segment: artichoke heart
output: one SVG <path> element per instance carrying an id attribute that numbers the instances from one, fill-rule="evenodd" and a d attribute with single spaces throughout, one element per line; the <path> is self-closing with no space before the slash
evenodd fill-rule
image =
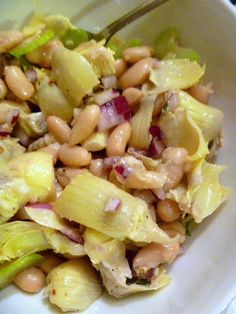
<path id="1" fill-rule="evenodd" d="M 70 311 L 81 311 L 87 308 L 100 296 L 102 292 L 102 288 L 98 280 L 96 272 L 87 259 L 83 258 L 79 258 L 81 259 L 72 260 L 65 262 L 51 270 L 48 275 L 47 278 L 48 285 L 46 291 L 49 295 L 49 299 L 51 303 L 56 305 L 60 308 L 65 312 Z"/>

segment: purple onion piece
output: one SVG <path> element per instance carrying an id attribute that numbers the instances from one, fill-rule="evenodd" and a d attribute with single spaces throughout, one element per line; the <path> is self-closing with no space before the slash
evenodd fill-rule
<path id="1" fill-rule="evenodd" d="M 26 70 L 25 71 L 24 73 L 25 75 L 29 82 L 30 81 L 31 83 L 35 83 L 37 79 L 37 75 L 36 71 L 30 68 Z"/>
<path id="2" fill-rule="evenodd" d="M 121 200 L 118 198 L 110 198 L 107 202 L 105 207 L 104 210 L 106 212 L 113 212 L 113 213 L 118 211 L 121 204 Z"/>
<path id="3" fill-rule="evenodd" d="M 71 230 L 68 226 L 68 229 L 64 228 L 65 229 L 60 230 L 61 233 L 67 237 L 67 238 L 76 243 L 83 244 L 84 242 L 84 240 L 82 236 L 79 232 L 80 231 L 71 228 Z"/>
<path id="4" fill-rule="evenodd" d="M 163 140 L 164 139 L 164 135 L 159 126 L 155 125 L 152 125 L 151 127 L 150 125 L 149 132 L 151 135 L 159 140 Z"/>
<path id="5" fill-rule="evenodd" d="M 127 178 L 130 172 L 130 169 L 124 165 L 120 165 L 122 164 L 118 165 L 117 165 L 113 167 L 113 169 L 114 171 L 125 179 Z"/>
<path id="6" fill-rule="evenodd" d="M 10 136 L 11 133 L 6 131 L 0 131 L 0 135 L 1 137 L 5 137 Z"/>
<path id="7" fill-rule="evenodd" d="M 100 120 L 98 124 L 98 127 L 100 131 L 104 131 L 119 124 L 123 123 L 130 120 L 131 118 L 131 112 L 127 101 L 125 97 L 121 96 L 119 96 L 100 106 Z"/>
<path id="8" fill-rule="evenodd" d="M 46 210 L 44 209 L 49 210 L 53 210 L 53 206 L 50 204 L 42 203 L 39 203 L 35 204 L 29 204 L 25 207 L 29 207 L 32 208 Z"/>
<path id="9" fill-rule="evenodd" d="M 111 88 L 95 94 L 94 97 L 95 102 L 100 105 L 102 105 L 112 100 L 113 98 L 121 96 L 118 90 L 114 88 Z"/>
<path id="10" fill-rule="evenodd" d="M 103 163 L 105 168 L 108 169 L 112 168 L 113 165 L 119 161 L 120 161 L 120 157 L 118 156 L 112 156 L 114 157 L 110 157 L 104 158 Z"/>
<path id="11" fill-rule="evenodd" d="M 153 138 L 149 146 L 149 153 L 150 157 L 154 158 L 158 158 L 162 155 L 161 154 L 165 148 L 165 147 L 162 141 L 160 141 L 156 138 Z"/>

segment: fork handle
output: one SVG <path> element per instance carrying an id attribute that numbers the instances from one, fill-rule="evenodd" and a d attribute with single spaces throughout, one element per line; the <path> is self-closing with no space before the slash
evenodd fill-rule
<path id="1" fill-rule="evenodd" d="M 112 36 L 125 26 L 129 24 L 133 21 L 142 16 L 156 7 L 168 1 L 169 0 L 148 0 L 150 1 L 145 1 L 144 3 L 130 11 L 124 15 L 107 26 L 97 34 L 94 34 L 95 39 L 99 40 L 100 39 L 104 38 L 108 41 Z"/>

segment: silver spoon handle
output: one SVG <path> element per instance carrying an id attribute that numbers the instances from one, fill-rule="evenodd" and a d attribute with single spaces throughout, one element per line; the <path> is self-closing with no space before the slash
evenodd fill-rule
<path id="1" fill-rule="evenodd" d="M 169 0 L 148 0 L 150 1 L 145 1 L 144 3 L 132 10 L 127 13 L 104 28 L 103 30 L 96 34 L 94 34 L 95 39 L 100 39 L 104 38 L 107 40 L 125 26 L 129 24 L 133 21 L 142 16 L 156 7 Z"/>

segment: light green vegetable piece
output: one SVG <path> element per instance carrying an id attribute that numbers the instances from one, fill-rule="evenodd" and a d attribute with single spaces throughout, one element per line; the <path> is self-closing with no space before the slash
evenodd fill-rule
<path id="1" fill-rule="evenodd" d="M 43 232 L 43 227 L 33 222 L 14 221 L 13 222 L 6 223 L 0 226 L 0 263 L 14 259 L 20 257 L 24 255 L 49 249 L 50 247 Z"/>
<path id="2" fill-rule="evenodd" d="M 9 262 L 3 263 L 5 264 L 0 265 L 0 290 L 4 288 L 10 284 L 18 273 L 28 268 L 29 267 L 35 266 L 41 263 L 44 259 L 44 257 L 38 254 L 32 253 L 33 254 L 26 255 L 19 258 L 9 263 Z"/>
<path id="3" fill-rule="evenodd" d="M 80 259 L 72 260 L 65 262 L 58 266 L 52 269 L 49 273 L 47 277 L 47 281 L 48 285 L 46 291 L 49 295 L 49 299 L 51 303 L 56 305 L 60 308 L 65 312 L 74 311 L 82 311 L 89 307 L 102 293 L 102 288 L 98 279 L 95 269 L 91 265 L 87 259 L 81 258 Z"/>
<path id="4" fill-rule="evenodd" d="M 198 53 L 194 50 L 190 48 L 186 48 L 182 47 L 179 46 L 179 35 L 177 29 L 174 27 L 169 27 L 162 31 L 157 37 L 155 41 L 155 48 L 157 56 L 160 59 L 167 59 L 180 58 L 188 59 L 192 61 L 197 61 L 199 64 L 200 60 L 200 57 Z"/>
<path id="5" fill-rule="evenodd" d="M 68 185 L 57 199 L 55 203 L 54 209 L 60 216 L 77 222 L 101 232 L 110 237 L 122 240 L 127 237 L 133 241 L 149 243 L 149 242 L 168 243 L 172 241 L 166 233 L 160 229 L 156 223 L 154 223 L 149 213 L 146 203 L 140 199 L 136 198 L 117 187 L 108 181 L 88 173 L 82 173 L 74 178 L 72 182 Z M 106 203 L 113 199 L 117 199 L 121 201 L 120 206 L 116 212 L 109 212 L 105 211 Z"/>
<path id="6" fill-rule="evenodd" d="M 18 209 L 24 205 L 30 199 L 31 195 L 31 189 L 23 178 L 13 178 L 4 174 L 3 176 L 0 172 L 0 224 L 4 223 L 14 216 Z"/>
<path id="7" fill-rule="evenodd" d="M 95 133 L 95 132 L 90 135 L 82 144 L 82 146 L 86 149 L 91 152 L 99 151 L 105 149 L 107 144 L 108 137 L 108 133 L 106 132 L 101 132 L 100 133 L 99 131 Z"/>
<path id="8" fill-rule="evenodd" d="M 84 234 L 85 246 L 85 250 L 95 267 L 100 271 L 103 281 L 103 283 L 110 294 L 118 298 L 121 298 L 131 294 L 153 290 L 157 290 L 165 286 L 170 282 L 170 278 L 165 274 L 165 270 L 161 268 L 156 269 L 157 276 L 143 284 L 138 284 L 138 279 L 136 283 L 128 283 L 127 280 L 133 277 L 128 261 L 125 256 L 126 248 L 124 242 L 119 241 L 108 237 L 101 233 L 89 228 L 87 228 Z"/>
<path id="9" fill-rule="evenodd" d="M 47 117 L 51 115 L 55 115 L 68 122 L 68 124 L 71 120 L 73 115 L 73 107 L 70 103 L 66 98 L 63 93 L 57 86 L 56 84 L 50 83 L 49 84 L 49 79 L 46 75 L 43 80 L 41 82 L 38 88 L 37 92 L 38 96 L 38 100 L 39 106 L 45 117 Z"/>
<path id="10" fill-rule="evenodd" d="M 63 47 L 59 47 L 54 53 L 52 59 L 52 68 L 55 74 L 57 83 L 59 87 L 63 92 L 67 99 L 75 106 L 79 106 L 83 97 L 89 92 L 97 85 L 100 83 L 97 76 L 89 62 L 79 53 L 74 51 L 69 50 Z"/>
<path id="11" fill-rule="evenodd" d="M 80 43 L 88 41 L 90 37 L 88 33 L 84 30 L 80 28 L 75 28 L 77 29 L 70 29 L 60 38 L 66 48 L 71 49 L 73 49 L 77 47 Z"/>
<path id="12" fill-rule="evenodd" d="M 178 89 L 186 89 L 196 84 L 204 74 L 205 69 L 199 65 L 196 61 L 191 61 L 187 59 L 173 59 L 171 60 L 160 61 L 158 64 L 158 69 L 152 69 L 150 73 L 150 78 L 149 76 L 150 81 L 156 85 L 156 89 L 155 90 L 158 94 L 166 91 Z"/>
<path id="13" fill-rule="evenodd" d="M 59 37 L 60 37 L 66 34 L 69 30 L 74 29 L 75 29 L 75 26 L 71 23 L 69 18 L 65 16 L 61 15 L 49 15 L 44 17 L 43 21 L 45 24 L 47 29 L 53 30 L 55 34 Z"/>
<path id="14" fill-rule="evenodd" d="M 55 35 L 54 31 L 50 30 L 46 30 L 48 31 L 41 32 L 35 36 L 31 39 L 30 40 L 28 39 L 12 50 L 10 52 L 11 55 L 18 58 L 19 57 L 29 53 L 38 48 L 44 45 L 50 40 L 55 37 Z"/>

